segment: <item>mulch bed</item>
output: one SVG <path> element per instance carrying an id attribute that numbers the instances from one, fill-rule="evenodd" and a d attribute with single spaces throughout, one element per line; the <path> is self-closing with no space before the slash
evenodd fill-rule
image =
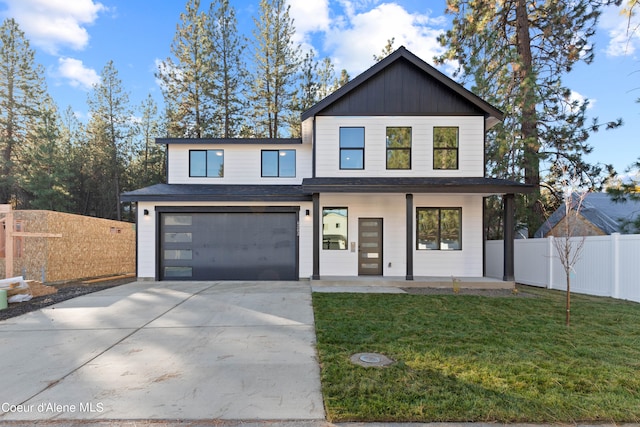
<path id="1" fill-rule="evenodd" d="M 135 281 L 134 277 L 125 278 L 110 280 L 87 284 L 80 282 L 72 282 L 54 285 L 51 285 L 56 288 L 57 292 L 52 294 L 35 297 L 28 301 L 9 304 L 8 308 L 0 311 L 0 321 L 14 317 L 40 309 L 69 299 L 106 289 Z"/>

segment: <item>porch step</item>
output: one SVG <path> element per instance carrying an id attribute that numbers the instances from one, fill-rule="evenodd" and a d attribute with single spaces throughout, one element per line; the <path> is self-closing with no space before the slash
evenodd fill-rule
<path id="1" fill-rule="evenodd" d="M 454 279 L 443 277 L 414 277 L 413 281 L 398 277 L 367 277 L 359 276 L 357 277 L 322 277 L 318 280 L 311 280 L 312 287 L 382 287 L 405 288 L 454 288 Z M 512 281 L 502 281 L 497 279 L 482 277 L 468 277 L 466 278 L 455 278 L 457 285 L 460 289 L 513 289 L 516 283 Z"/>

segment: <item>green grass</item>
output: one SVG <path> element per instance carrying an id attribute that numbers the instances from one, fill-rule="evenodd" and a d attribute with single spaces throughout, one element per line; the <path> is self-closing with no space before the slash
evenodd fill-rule
<path id="1" fill-rule="evenodd" d="M 611 299 L 572 295 L 572 327 L 564 326 L 564 293 L 534 289 L 537 298 L 511 297 L 495 298 L 465 295 L 351 294 L 317 293 L 313 295 L 323 393 L 329 421 L 414 421 L 419 422 L 452 421 L 567 423 L 582 421 L 618 422 L 640 422 L 640 305 Z M 357 352 L 381 352 L 398 362 L 388 368 L 364 368 L 351 363 L 348 357 Z"/>

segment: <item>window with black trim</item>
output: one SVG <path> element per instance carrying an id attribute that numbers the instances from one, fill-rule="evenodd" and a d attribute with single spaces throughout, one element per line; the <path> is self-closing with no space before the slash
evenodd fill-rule
<path id="1" fill-rule="evenodd" d="M 360 170 L 364 169 L 365 127 L 340 127 L 339 131 L 340 163 L 340 169 L 353 169 Z"/>
<path id="2" fill-rule="evenodd" d="M 416 250 L 461 250 L 461 232 L 462 208 L 417 208 L 416 221 Z"/>
<path id="3" fill-rule="evenodd" d="M 348 209 L 345 207 L 327 207 L 322 210 L 323 232 L 323 249 L 332 250 L 347 250 L 348 234 Z"/>
<path id="4" fill-rule="evenodd" d="M 411 151 L 412 127 L 386 127 L 386 169 L 411 169 Z"/>
<path id="5" fill-rule="evenodd" d="M 433 169 L 446 170 L 458 170 L 459 127 L 434 127 L 433 140 L 434 147 L 433 158 Z"/>
<path id="6" fill-rule="evenodd" d="M 224 177 L 224 150 L 189 150 L 189 177 Z"/>
<path id="7" fill-rule="evenodd" d="M 296 177 L 296 155 L 295 150 L 262 150 L 261 159 L 261 177 Z"/>

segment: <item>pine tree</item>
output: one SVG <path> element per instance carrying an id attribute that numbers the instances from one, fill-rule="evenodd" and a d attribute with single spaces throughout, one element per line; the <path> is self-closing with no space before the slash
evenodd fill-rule
<path id="1" fill-rule="evenodd" d="M 252 106 L 252 116 L 255 136 L 265 136 L 271 138 L 278 138 L 285 124 L 287 115 L 291 113 L 291 99 L 300 61 L 299 56 L 299 46 L 294 45 L 293 36 L 295 29 L 285 0 L 260 0 L 260 17 L 254 20 L 256 27 L 254 31 L 255 45 L 253 70 L 250 99 Z"/>
<path id="2" fill-rule="evenodd" d="M 32 209 L 42 209 L 68 212 L 72 207 L 72 198 L 68 188 L 71 180 L 72 171 L 69 164 L 69 158 L 61 137 L 61 124 L 57 109 L 52 99 L 47 96 L 40 108 L 37 125 L 32 128 L 29 139 L 33 142 L 26 147 L 23 164 L 21 165 L 23 181 L 20 185 L 28 195 L 29 199 L 28 207 Z"/>
<path id="3" fill-rule="evenodd" d="M 507 2 L 460 0 L 447 0 L 447 13 L 453 15 L 453 28 L 440 37 L 441 44 L 447 47 L 446 53 L 437 59 L 440 63 L 453 60 L 460 66 L 455 74 L 473 85 L 474 93 L 506 112 L 506 119 L 489 133 L 487 144 L 487 170 L 490 175 L 504 178 L 521 179 L 539 189 L 521 202 L 519 210 L 532 235 L 544 219 L 539 188 L 544 185 L 555 190 L 565 174 L 581 178 L 584 184 L 594 184 L 602 168 L 585 163 L 584 156 L 593 149 L 587 143 L 590 132 L 597 131 L 601 126 L 597 121 L 587 122 L 586 111 L 589 102 L 572 99 L 570 89 L 564 85 L 562 79 L 578 61 L 593 62 L 593 45 L 590 41 L 603 6 L 620 0 L 566 0 L 538 2 L 529 0 L 516 0 Z M 542 182 L 541 164 L 550 165 L 546 182 Z M 621 121 L 606 123 L 607 128 L 618 126 Z"/>
<path id="4" fill-rule="evenodd" d="M 228 0 L 220 0 L 211 3 L 208 19 L 208 27 L 209 37 L 212 43 L 212 56 L 217 64 L 212 80 L 212 91 L 210 95 L 216 108 L 217 125 L 213 131 L 218 136 L 228 138 L 237 137 L 244 117 L 245 102 L 242 98 L 242 93 L 245 88 L 247 75 L 243 57 L 246 46 L 245 40 L 237 33 L 237 21 L 234 8 L 230 6 Z"/>
<path id="5" fill-rule="evenodd" d="M 180 15 L 180 23 L 177 28 L 171 48 L 171 52 L 175 59 L 168 58 L 160 64 L 156 77 L 160 79 L 168 115 L 168 132 L 171 137 L 201 138 L 214 136 L 214 127 L 215 109 L 210 95 L 213 90 L 213 75 L 217 71 L 215 63 L 212 59 L 212 42 L 207 29 L 207 15 L 199 11 L 200 0 L 188 0 L 185 12 Z"/>
<path id="6" fill-rule="evenodd" d="M 121 183 L 124 171 L 128 165 L 131 151 L 132 129 L 131 123 L 133 112 L 129 104 L 129 95 L 124 89 L 113 61 L 109 61 L 102 71 L 100 82 L 94 86 L 93 91 L 89 98 L 89 105 L 91 118 L 88 127 L 89 138 L 92 144 L 92 149 L 97 158 L 99 170 L 105 175 L 95 177 L 100 181 L 96 183 L 101 190 L 98 194 L 100 198 L 97 202 L 96 215 L 103 217 L 121 220 L 122 216 L 120 203 Z"/>
<path id="7" fill-rule="evenodd" d="M 158 116 L 158 107 L 153 97 L 149 94 L 147 98 L 141 104 L 140 109 L 142 116 L 138 126 L 138 132 L 136 132 L 140 141 L 131 166 L 129 169 L 130 183 L 128 188 L 133 189 L 139 188 L 163 182 L 165 178 L 165 153 L 155 142 L 155 138 L 160 137 L 162 133 L 161 125 Z"/>
<path id="8" fill-rule="evenodd" d="M 43 71 L 42 67 L 36 64 L 34 58 L 35 52 L 30 48 L 29 43 L 25 36 L 14 19 L 6 19 L 0 27 L 0 203 L 14 203 L 19 207 L 25 203 L 19 183 L 18 169 L 24 161 L 22 157 L 23 151 L 27 148 L 29 133 L 35 124 L 35 120 L 39 112 L 39 107 L 46 91 L 42 77 Z"/>

